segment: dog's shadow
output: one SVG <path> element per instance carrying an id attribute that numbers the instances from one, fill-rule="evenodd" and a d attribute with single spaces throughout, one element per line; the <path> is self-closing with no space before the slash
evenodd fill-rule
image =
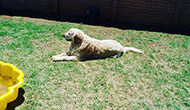
<path id="1" fill-rule="evenodd" d="M 22 104 L 24 101 L 25 100 L 24 95 L 25 92 L 23 88 L 19 88 L 18 95 L 18 97 L 16 98 L 17 99 L 12 102 L 8 103 L 6 110 L 15 110 L 15 108 Z"/>
<path id="2" fill-rule="evenodd" d="M 111 57 L 103 57 L 99 58 L 89 58 L 77 60 L 80 62 L 90 61 L 101 60 L 112 58 L 113 59 L 118 58 L 120 57 L 113 57 L 115 58 Z M 69 61 L 53 61 L 56 62 L 71 62 Z"/>
<path id="3" fill-rule="evenodd" d="M 93 61 L 98 60 L 111 59 L 115 59 L 120 57 L 114 57 L 116 58 L 110 57 L 102 57 L 100 58 L 89 58 L 80 60 L 78 60 L 82 62 L 87 61 Z"/>

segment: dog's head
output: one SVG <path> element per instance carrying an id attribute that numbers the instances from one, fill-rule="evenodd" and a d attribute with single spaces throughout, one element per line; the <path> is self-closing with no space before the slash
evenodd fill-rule
<path id="1" fill-rule="evenodd" d="M 68 41 L 71 41 L 75 43 L 76 44 L 80 44 L 82 42 L 84 34 L 80 29 L 73 28 L 72 27 L 69 31 L 64 34 L 63 33 L 63 37 Z"/>

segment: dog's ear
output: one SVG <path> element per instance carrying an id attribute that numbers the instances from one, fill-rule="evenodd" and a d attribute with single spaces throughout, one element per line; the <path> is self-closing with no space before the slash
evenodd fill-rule
<path id="1" fill-rule="evenodd" d="M 74 44 L 77 45 L 82 43 L 83 38 L 83 34 L 79 32 L 80 33 L 77 33 L 74 37 Z"/>

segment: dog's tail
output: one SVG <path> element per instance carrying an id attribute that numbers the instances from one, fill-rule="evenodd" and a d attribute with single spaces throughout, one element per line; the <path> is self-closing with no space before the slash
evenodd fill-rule
<path id="1" fill-rule="evenodd" d="M 131 51 L 139 53 L 144 53 L 144 52 L 140 50 L 133 47 L 124 47 L 124 52 Z"/>

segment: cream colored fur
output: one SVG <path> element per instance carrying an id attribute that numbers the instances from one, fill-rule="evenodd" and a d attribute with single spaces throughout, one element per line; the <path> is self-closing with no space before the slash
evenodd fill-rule
<path id="1" fill-rule="evenodd" d="M 101 58 L 112 57 L 114 58 L 119 57 L 124 53 L 127 51 L 132 51 L 140 53 L 142 53 L 144 52 L 140 50 L 133 47 L 124 47 L 118 42 L 114 40 L 98 40 L 94 38 L 92 38 L 85 34 L 80 30 L 78 29 L 73 28 L 63 35 L 64 37 L 67 41 L 71 41 L 71 45 L 69 50 L 67 53 L 63 53 L 52 57 L 52 60 L 55 61 L 64 61 L 79 60 L 83 60 Z"/>

